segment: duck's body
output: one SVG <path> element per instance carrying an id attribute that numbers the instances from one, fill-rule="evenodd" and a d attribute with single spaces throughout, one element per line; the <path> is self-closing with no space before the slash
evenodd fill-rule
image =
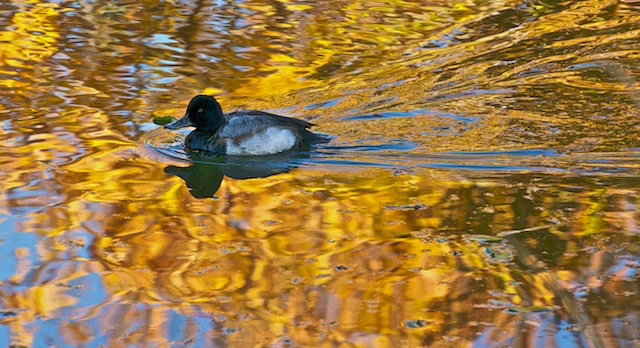
<path id="1" fill-rule="evenodd" d="M 327 142 L 327 138 L 313 133 L 307 130 L 312 124 L 302 120 L 285 117 L 260 111 L 240 111 L 223 114 L 220 106 L 212 96 L 199 95 L 192 99 L 183 118 L 165 126 L 169 129 L 176 129 L 189 126 L 196 126 L 195 130 L 186 137 L 185 146 L 188 151 L 208 151 L 228 155 L 269 155 L 298 148 L 315 143 Z"/>

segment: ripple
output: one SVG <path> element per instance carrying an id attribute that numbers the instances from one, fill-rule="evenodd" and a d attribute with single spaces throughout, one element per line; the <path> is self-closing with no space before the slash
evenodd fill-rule
<path id="1" fill-rule="evenodd" d="M 291 167 L 303 166 L 309 168 L 332 167 L 332 170 L 347 170 L 354 167 L 372 167 L 402 169 L 420 168 L 449 169 L 468 171 L 522 172 L 590 174 L 600 174 L 637 175 L 640 171 L 640 152 L 633 148 L 627 151 L 611 153 L 593 152 L 560 152 L 556 149 L 542 148 L 486 151 L 465 151 L 431 152 L 422 151 L 411 144 L 401 143 L 363 144 L 354 145 L 348 144 L 324 144 L 307 151 L 299 150 L 271 156 L 248 157 L 240 156 L 221 156 L 192 158 L 184 149 L 183 142 L 189 131 L 178 132 L 168 131 L 159 128 L 147 134 L 142 140 L 142 146 L 146 147 L 170 160 L 205 164 L 269 166 L 286 163 Z"/>
<path id="2" fill-rule="evenodd" d="M 191 160 L 188 154 L 184 149 L 184 140 L 189 131 L 190 130 L 178 131 L 167 131 L 162 128 L 158 128 L 145 134 L 141 139 L 141 145 L 154 151 L 160 154 L 168 157 L 174 160 L 185 161 L 191 161 Z"/>

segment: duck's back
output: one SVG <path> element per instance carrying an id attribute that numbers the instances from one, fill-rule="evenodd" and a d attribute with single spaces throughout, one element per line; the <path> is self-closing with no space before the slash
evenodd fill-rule
<path id="1" fill-rule="evenodd" d="M 249 127 L 261 125 L 286 126 L 300 128 L 301 130 L 309 128 L 313 126 L 313 124 L 303 120 L 292 118 L 282 116 L 261 111 L 249 110 L 243 111 L 231 112 L 224 115 L 226 124 L 236 123 L 239 126 L 244 125 L 248 125 Z"/>

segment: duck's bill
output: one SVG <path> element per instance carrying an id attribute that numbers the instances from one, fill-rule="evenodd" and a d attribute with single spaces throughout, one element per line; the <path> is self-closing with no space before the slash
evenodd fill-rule
<path id="1" fill-rule="evenodd" d="M 187 114 L 185 116 L 175 121 L 165 125 L 164 128 L 167 129 L 174 130 L 186 127 L 192 126 L 192 125 Z"/>

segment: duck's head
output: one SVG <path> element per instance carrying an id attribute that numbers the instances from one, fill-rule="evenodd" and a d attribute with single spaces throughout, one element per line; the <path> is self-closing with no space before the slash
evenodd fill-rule
<path id="1" fill-rule="evenodd" d="M 187 108 L 185 115 L 180 119 L 166 125 L 165 128 L 173 130 L 185 127 L 191 126 L 195 127 L 197 131 L 208 132 L 213 132 L 217 131 L 224 121 L 223 113 L 221 107 L 214 97 L 205 95 L 198 95 L 191 100 Z"/>

